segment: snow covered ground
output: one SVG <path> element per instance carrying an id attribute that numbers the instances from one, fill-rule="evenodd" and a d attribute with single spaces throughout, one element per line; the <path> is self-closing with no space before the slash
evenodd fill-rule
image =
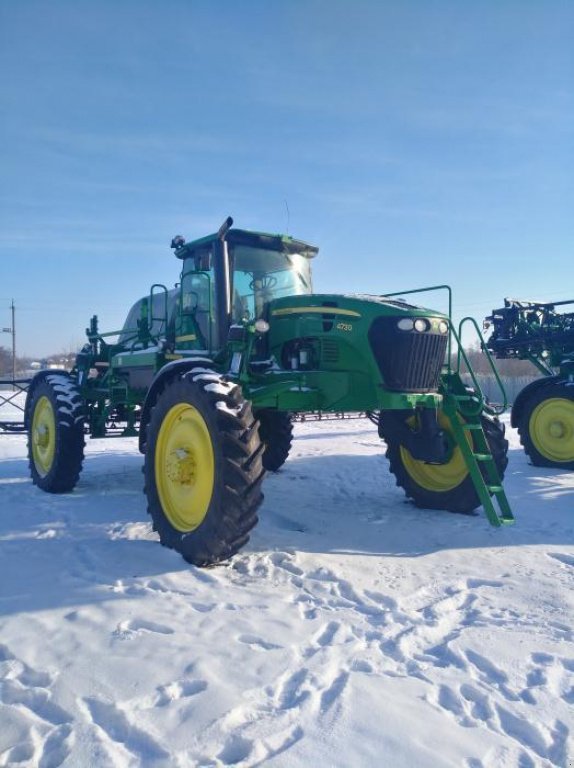
<path id="1" fill-rule="evenodd" d="M 159 545 L 148 523 L 142 491 L 142 460 L 132 439 L 90 441 L 81 481 L 73 494 L 53 497 L 36 489 L 28 478 L 24 435 L 0 436 L 0 765 L 37 767 L 220 766 L 349 766 L 490 768 L 574 765 L 574 597 L 574 474 L 530 467 L 512 430 L 510 460 L 505 486 L 518 522 L 514 527 L 493 530 L 484 518 L 421 510 L 407 502 L 390 473 L 374 426 L 366 420 L 298 424 L 292 456 L 280 473 L 267 477 L 260 521 L 248 546 L 229 565 L 199 571 Z"/>

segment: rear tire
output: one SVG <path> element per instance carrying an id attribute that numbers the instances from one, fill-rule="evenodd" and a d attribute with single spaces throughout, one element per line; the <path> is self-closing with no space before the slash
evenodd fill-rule
<path id="1" fill-rule="evenodd" d="M 26 409 L 28 416 L 28 455 L 31 474 L 33 482 L 44 491 L 52 493 L 63 493 L 71 491 L 76 485 L 81 471 L 84 455 L 84 419 L 82 398 L 73 380 L 67 374 L 50 374 L 34 385 L 29 394 Z"/>
<path id="2" fill-rule="evenodd" d="M 228 559 L 247 543 L 250 531 L 257 523 L 256 511 L 263 499 L 261 486 L 264 475 L 262 456 L 264 448 L 258 433 L 258 423 L 253 415 L 250 403 L 243 398 L 240 387 L 214 371 L 197 369 L 168 382 L 152 409 L 148 428 L 144 470 L 148 510 L 162 544 L 179 552 L 186 561 L 197 566 L 208 566 Z"/>
<path id="3" fill-rule="evenodd" d="M 289 455 L 292 444 L 293 434 L 293 424 L 289 413 L 269 409 L 258 411 L 256 415 L 260 423 L 259 434 L 265 446 L 263 457 L 263 467 L 269 471 L 277 471 L 285 462 Z"/>
<path id="4" fill-rule="evenodd" d="M 481 505 L 460 449 L 456 445 L 448 461 L 443 464 L 430 464 L 423 461 L 413 459 L 408 450 L 399 443 L 388 442 L 386 454 L 390 463 L 390 471 L 396 476 L 396 484 L 404 489 L 407 496 L 412 499 L 416 506 L 431 509 L 440 509 L 460 513 L 470 513 Z M 508 462 L 507 454 L 508 442 L 504 436 L 504 428 L 499 421 L 483 414 L 481 418 L 483 428 L 500 476 L 501 481 Z M 439 425 L 446 431 L 450 431 L 448 419 L 439 411 Z M 468 430 L 466 438 L 471 434 Z"/>
<path id="5" fill-rule="evenodd" d="M 532 395 L 523 406 L 517 426 L 521 442 L 527 455 L 535 466 L 574 469 L 574 387 L 567 386 L 565 382 L 556 382 L 535 390 Z"/>

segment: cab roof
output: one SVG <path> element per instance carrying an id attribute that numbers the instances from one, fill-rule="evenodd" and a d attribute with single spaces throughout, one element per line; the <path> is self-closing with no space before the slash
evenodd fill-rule
<path id="1" fill-rule="evenodd" d="M 312 258 L 317 255 L 319 248 L 286 235 L 265 233 L 232 228 L 225 234 L 225 239 L 228 243 L 244 245 L 290 254 L 300 254 L 307 258 Z M 187 243 L 177 249 L 176 254 L 178 258 L 184 259 L 191 256 L 197 251 L 202 249 L 219 239 L 218 232 Z"/>

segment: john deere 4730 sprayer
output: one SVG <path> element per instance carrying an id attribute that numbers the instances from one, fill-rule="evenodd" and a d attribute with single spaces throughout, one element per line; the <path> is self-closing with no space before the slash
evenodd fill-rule
<path id="1" fill-rule="evenodd" d="M 542 375 L 523 389 L 514 402 L 511 413 L 511 424 L 518 429 L 523 446 L 533 465 L 574 469 L 574 312 L 564 312 L 563 307 L 574 305 L 574 300 L 566 300 L 550 303 L 505 299 L 504 307 L 494 310 L 484 323 L 492 331 L 486 345 L 497 358 L 529 360 Z"/>
<path id="2" fill-rule="evenodd" d="M 409 497 L 420 507 L 468 513 L 482 504 L 493 526 L 514 520 L 500 481 L 507 463 L 504 431 L 479 392 L 464 385 L 451 357 L 452 328 L 449 314 L 424 309 L 389 296 L 313 294 L 310 266 L 319 249 L 290 237 L 234 229 L 229 218 L 217 233 L 188 243 L 178 235 L 171 243 L 182 266 L 179 283 L 172 290 L 159 283 L 132 307 L 122 331 L 101 333 L 94 315 L 87 330 L 87 341 L 69 374 L 42 371 L 31 381 L 26 406 L 30 466 L 34 483 L 47 492 L 68 492 L 76 485 L 82 465 L 85 433 L 93 437 L 138 435 L 144 462 L 144 482 L 150 516 L 162 543 L 180 552 L 191 564 L 206 565 L 229 558 L 246 543 L 256 522 L 265 470 L 277 470 L 289 456 L 293 414 L 366 412 L 386 443 L 390 468 Z"/>

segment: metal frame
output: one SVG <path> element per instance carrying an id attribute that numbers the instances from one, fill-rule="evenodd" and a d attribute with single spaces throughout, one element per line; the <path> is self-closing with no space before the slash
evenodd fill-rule
<path id="1" fill-rule="evenodd" d="M 32 379 L 30 378 L 24 378 L 20 379 L 0 379 L 0 416 L 2 415 L 1 411 L 4 406 L 10 404 L 18 410 L 22 412 L 22 421 L 6 420 L 0 419 L 0 435 L 8 433 L 20 433 L 25 431 L 24 414 L 25 408 L 14 401 L 17 396 L 22 393 L 26 393 Z M 12 386 L 13 390 L 9 396 L 3 394 L 5 390 L 1 388 L 6 385 Z"/>

